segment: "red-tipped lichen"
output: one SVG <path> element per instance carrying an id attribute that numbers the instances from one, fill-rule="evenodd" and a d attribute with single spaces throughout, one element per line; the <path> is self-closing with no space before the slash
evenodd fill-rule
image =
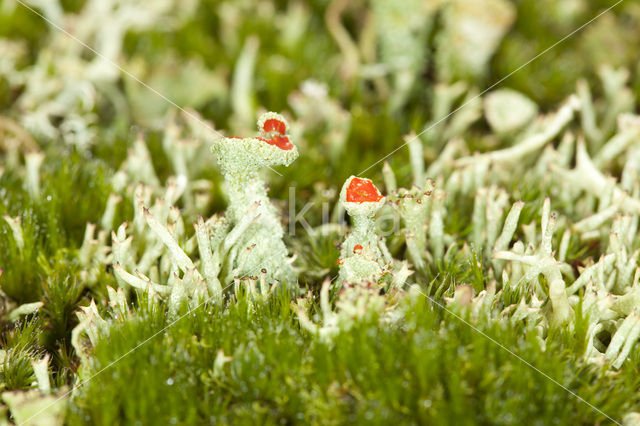
<path id="1" fill-rule="evenodd" d="M 371 180 L 362 178 L 354 177 L 351 181 L 346 191 L 346 201 L 349 202 L 361 203 L 368 202 L 379 202 L 383 197 Z"/>

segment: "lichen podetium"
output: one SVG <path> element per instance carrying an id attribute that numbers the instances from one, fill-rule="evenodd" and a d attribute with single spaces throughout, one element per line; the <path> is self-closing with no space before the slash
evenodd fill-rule
<path id="1" fill-rule="evenodd" d="M 379 247 L 379 239 L 375 232 L 374 216 L 385 203 L 385 199 L 370 179 L 351 176 L 345 183 L 340 194 L 340 200 L 353 221 L 352 231 L 345 239 L 342 245 L 340 257 L 340 269 L 339 282 L 356 283 L 372 281 L 376 282 L 383 272 L 384 262 L 382 253 Z"/>
<path id="2" fill-rule="evenodd" d="M 267 281 L 271 282 L 275 280 L 290 284 L 296 284 L 296 278 L 283 239 L 284 231 L 276 210 L 267 196 L 267 187 L 259 172 L 263 167 L 282 165 L 288 166 L 299 156 L 296 146 L 292 144 L 288 135 L 288 125 L 284 117 L 271 111 L 262 115 L 258 121 L 259 136 L 246 138 L 229 137 L 217 140 L 212 148 L 224 177 L 229 204 L 226 213 L 232 224 L 237 224 L 243 218 L 250 214 L 255 218 L 231 249 L 232 258 L 229 262 L 234 276 L 259 276 L 262 270 L 266 270 Z"/>

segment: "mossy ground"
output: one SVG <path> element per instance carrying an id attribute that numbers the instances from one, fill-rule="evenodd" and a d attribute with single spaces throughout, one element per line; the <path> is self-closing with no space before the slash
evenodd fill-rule
<path id="1" fill-rule="evenodd" d="M 141 418 L 153 418 L 162 423 L 220 422 L 232 424 L 345 423 L 512 424 L 580 424 L 603 418 L 583 403 L 461 321 L 421 297 L 414 300 L 403 325 L 391 328 L 381 328 L 376 319 L 360 323 L 350 331 L 339 334 L 332 347 L 319 342 L 307 333 L 301 332 L 287 298 L 278 297 L 256 306 L 249 304 L 241 297 L 224 309 L 206 305 L 189 314 L 108 369 L 100 370 L 170 323 L 163 313 L 140 306 L 135 321 L 128 321 L 113 328 L 107 338 L 95 349 L 96 365 L 88 374 L 99 374 L 87 384 L 83 396 L 73 408 L 71 423 L 112 424 L 116 422 L 132 423 Z M 610 376 L 595 368 L 577 368 L 570 336 L 556 335 L 544 352 L 526 326 L 502 326 L 481 321 L 476 326 L 489 336 L 527 359 L 529 363 L 615 418 L 638 404 L 638 398 L 627 398 L 639 384 L 637 367 L 632 367 L 620 375 Z M 215 374 L 213 366 L 219 349 L 232 359 Z"/>

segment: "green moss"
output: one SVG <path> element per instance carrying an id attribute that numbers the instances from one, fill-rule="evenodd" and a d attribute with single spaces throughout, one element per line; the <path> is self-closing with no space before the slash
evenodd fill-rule
<path id="1" fill-rule="evenodd" d="M 5 329 L 0 336 L 0 341 L 3 348 L 7 348 L 4 359 L 0 364 L 0 390 L 22 390 L 30 388 L 35 380 L 33 369 L 31 365 L 31 360 L 36 359 L 42 354 L 42 350 L 38 342 L 38 332 L 41 326 L 37 320 L 31 319 L 20 324 L 16 324 L 13 329 Z"/>
<path id="2" fill-rule="evenodd" d="M 106 424 L 143 418 L 153 418 L 164 423 L 222 422 L 227 423 L 263 422 L 354 423 L 381 422 L 463 424 L 525 422 L 529 424 L 581 424 L 607 420 L 603 416 L 463 322 L 436 308 L 419 295 L 408 310 L 402 327 L 379 328 L 376 321 L 360 323 L 337 337 L 333 347 L 325 346 L 298 328 L 287 299 L 275 299 L 251 309 L 243 298 L 222 310 L 209 305 L 188 315 L 163 331 L 170 323 L 163 312 L 142 308 L 131 320 L 112 328 L 95 350 L 95 363 L 85 376 L 90 377 L 115 360 L 114 365 L 84 385 L 74 403 L 72 424 Z M 613 376 L 596 367 L 577 368 L 569 334 L 560 334 L 549 340 L 546 352 L 540 347 L 533 329 L 509 326 L 505 323 L 480 323 L 476 325 L 486 334 L 525 359 L 542 372 L 615 418 L 639 403 L 638 398 L 627 398 L 639 383 L 630 372 Z M 213 368 L 219 349 L 232 359 L 220 369 Z M 143 342 L 141 346 L 122 359 L 118 358 Z M 144 342 L 159 330 L 160 335 Z"/>
<path id="3" fill-rule="evenodd" d="M 0 221 L 0 235 L 3 242 L 0 246 L 0 266 L 4 269 L 0 279 L 0 289 L 19 303 L 37 301 L 42 294 L 43 283 L 49 274 L 58 274 L 64 279 L 74 270 L 76 261 L 70 253 L 81 245 L 87 222 L 97 223 L 102 216 L 107 198 L 111 190 L 107 177 L 112 173 L 98 160 L 84 159 L 78 152 L 64 153 L 48 155 L 41 172 L 41 197 L 33 200 L 16 175 L 7 173 L 0 178 L 0 190 L 4 195 L 0 204 L 0 215 L 19 216 L 22 223 L 24 248 L 19 248 L 8 225 L 4 220 Z M 55 258 L 59 259 L 58 263 L 62 270 L 53 264 Z"/>

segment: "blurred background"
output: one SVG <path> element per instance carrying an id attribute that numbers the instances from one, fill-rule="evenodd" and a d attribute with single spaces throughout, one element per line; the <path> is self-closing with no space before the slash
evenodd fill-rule
<path id="1" fill-rule="evenodd" d="M 337 186 L 349 175 L 364 169 L 401 144 L 404 135 L 417 132 L 504 77 L 615 3 L 607 0 L 517 0 L 300 1 L 120 0 L 1 0 L 0 5 L 0 113 L 23 123 L 41 143 L 64 140 L 72 145 L 92 147 L 111 138 L 126 139 L 133 125 L 149 130 L 161 128 L 168 111 L 175 107 L 112 66 L 111 60 L 182 107 L 195 109 L 219 129 L 245 135 L 253 132 L 255 118 L 261 110 L 279 111 L 301 123 L 296 141 L 303 154 L 287 174 L 306 189 L 320 178 Z M 637 51 L 639 37 L 640 3 L 626 0 L 579 32 L 506 79 L 499 87 L 513 89 L 536 103 L 544 111 L 554 106 L 575 90 L 578 78 L 596 81 L 603 65 L 627 68 L 634 92 L 640 91 Z M 22 1 L 52 22 L 105 56 L 99 57 L 23 6 Z M 444 104 L 434 105 L 437 87 L 455 85 Z M 421 137 L 437 150 L 437 142 L 446 122 Z M 465 119 L 481 129 L 487 123 L 473 118 L 482 112 L 478 108 Z M 406 164 L 407 152 L 401 152 L 390 159 L 392 166 Z M 368 173 L 372 175 L 381 172 L 379 166 Z"/>

